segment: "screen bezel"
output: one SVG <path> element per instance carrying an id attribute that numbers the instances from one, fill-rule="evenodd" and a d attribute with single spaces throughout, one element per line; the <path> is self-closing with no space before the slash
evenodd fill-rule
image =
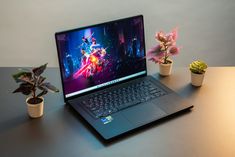
<path id="1" fill-rule="evenodd" d="M 83 27 L 67 30 L 55 33 L 55 38 L 57 50 L 58 59 L 60 71 L 61 80 L 63 93 L 64 101 L 67 102 L 67 101 L 76 97 L 83 96 L 97 91 L 102 90 L 109 87 L 114 86 L 118 84 L 119 84 L 130 81 L 131 80 L 142 77 L 147 76 L 147 71 L 146 59 L 144 60 L 145 64 L 145 70 L 146 72 L 144 74 L 134 77 L 130 78 L 126 80 L 120 81 L 106 86 L 98 88 L 93 90 L 78 94 L 68 97 L 65 96 L 64 83 L 64 81 L 62 71 L 61 57 L 60 55 L 59 48 L 57 40 L 57 36 L 61 34 L 77 31 L 84 29 L 86 29 L 92 27 L 96 27 L 102 25 L 108 24 L 109 23 L 113 23 L 125 20 L 137 18 L 142 18 L 143 24 L 143 37 L 144 41 L 143 42 L 144 52 L 144 56 L 146 56 L 145 38 L 144 23 L 143 15 L 136 15 L 138 16 L 127 17 L 129 18 L 124 18 L 116 20 L 106 22 L 98 24 L 91 25 Z"/>

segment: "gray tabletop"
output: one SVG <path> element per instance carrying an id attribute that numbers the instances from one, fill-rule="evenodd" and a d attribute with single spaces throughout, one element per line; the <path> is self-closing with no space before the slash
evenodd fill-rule
<path id="1" fill-rule="evenodd" d="M 189 157 L 226 157 L 235 157 L 235 67 L 211 67 L 207 70 L 203 86 L 199 88 L 195 88 L 190 85 L 190 74 L 187 68 L 174 68 L 172 76 L 163 78 L 157 75 L 157 70 L 151 70 L 153 75 L 163 83 L 178 93 L 183 97 L 188 99 L 194 106 L 191 112 L 187 112 L 157 123 L 141 130 L 118 139 L 110 143 L 105 143 L 101 141 L 94 131 L 89 127 L 73 109 L 63 103 L 62 91 L 58 94 L 48 94 L 45 98 L 45 104 L 44 117 L 37 119 L 31 119 L 27 116 L 27 112 L 25 102 L 25 97 L 20 94 L 14 94 L 10 93 L 17 87 L 10 75 L 18 68 L 0 68 L 1 75 L 0 80 L 0 157 L 26 157 L 30 156 L 39 157 L 45 156 L 46 157 L 103 157 L 128 157 L 132 156 L 141 157 L 145 156 L 148 157 L 156 156 L 163 157 L 184 156 Z M 58 68 L 48 68 L 45 74 L 48 80 L 61 89 L 60 77 Z"/>

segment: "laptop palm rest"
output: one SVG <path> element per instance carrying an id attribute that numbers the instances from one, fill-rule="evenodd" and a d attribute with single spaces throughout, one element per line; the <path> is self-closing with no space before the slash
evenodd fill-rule
<path id="1" fill-rule="evenodd" d="M 123 116 L 127 118 L 128 122 L 129 121 L 136 126 L 139 126 L 145 124 L 149 122 L 155 121 L 156 119 L 160 119 L 160 118 L 165 116 L 167 114 L 164 111 L 155 105 L 154 105 L 152 101 L 151 101 L 129 108 L 128 108 L 122 111 Z"/>

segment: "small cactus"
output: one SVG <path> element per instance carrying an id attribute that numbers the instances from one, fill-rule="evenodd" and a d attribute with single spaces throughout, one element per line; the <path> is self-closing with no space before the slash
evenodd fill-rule
<path id="1" fill-rule="evenodd" d="M 207 64 L 202 61 L 194 61 L 190 64 L 189 68 L 191 71 L 192 72 L 197 74 L 201 74 L 205 73 L 206 67 L 207 69 Z"/>

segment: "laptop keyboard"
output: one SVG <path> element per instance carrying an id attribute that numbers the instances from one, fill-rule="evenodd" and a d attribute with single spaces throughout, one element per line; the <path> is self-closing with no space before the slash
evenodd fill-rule
<path id="1" fill-rule="evenodd" d="M 105 91 L 100 93 L 96 93 L 91 96 L 90 96 L 85 100 L 82 101 L 86 109 L 96 118 L 105 117 L 111 114 L 127 108 L 150 100 L 161 96 L 166 95 L 166 92 L 147 80 L 144 80 L 144 81 L 132 83 L 127 86 L 109 91 Z"/>

